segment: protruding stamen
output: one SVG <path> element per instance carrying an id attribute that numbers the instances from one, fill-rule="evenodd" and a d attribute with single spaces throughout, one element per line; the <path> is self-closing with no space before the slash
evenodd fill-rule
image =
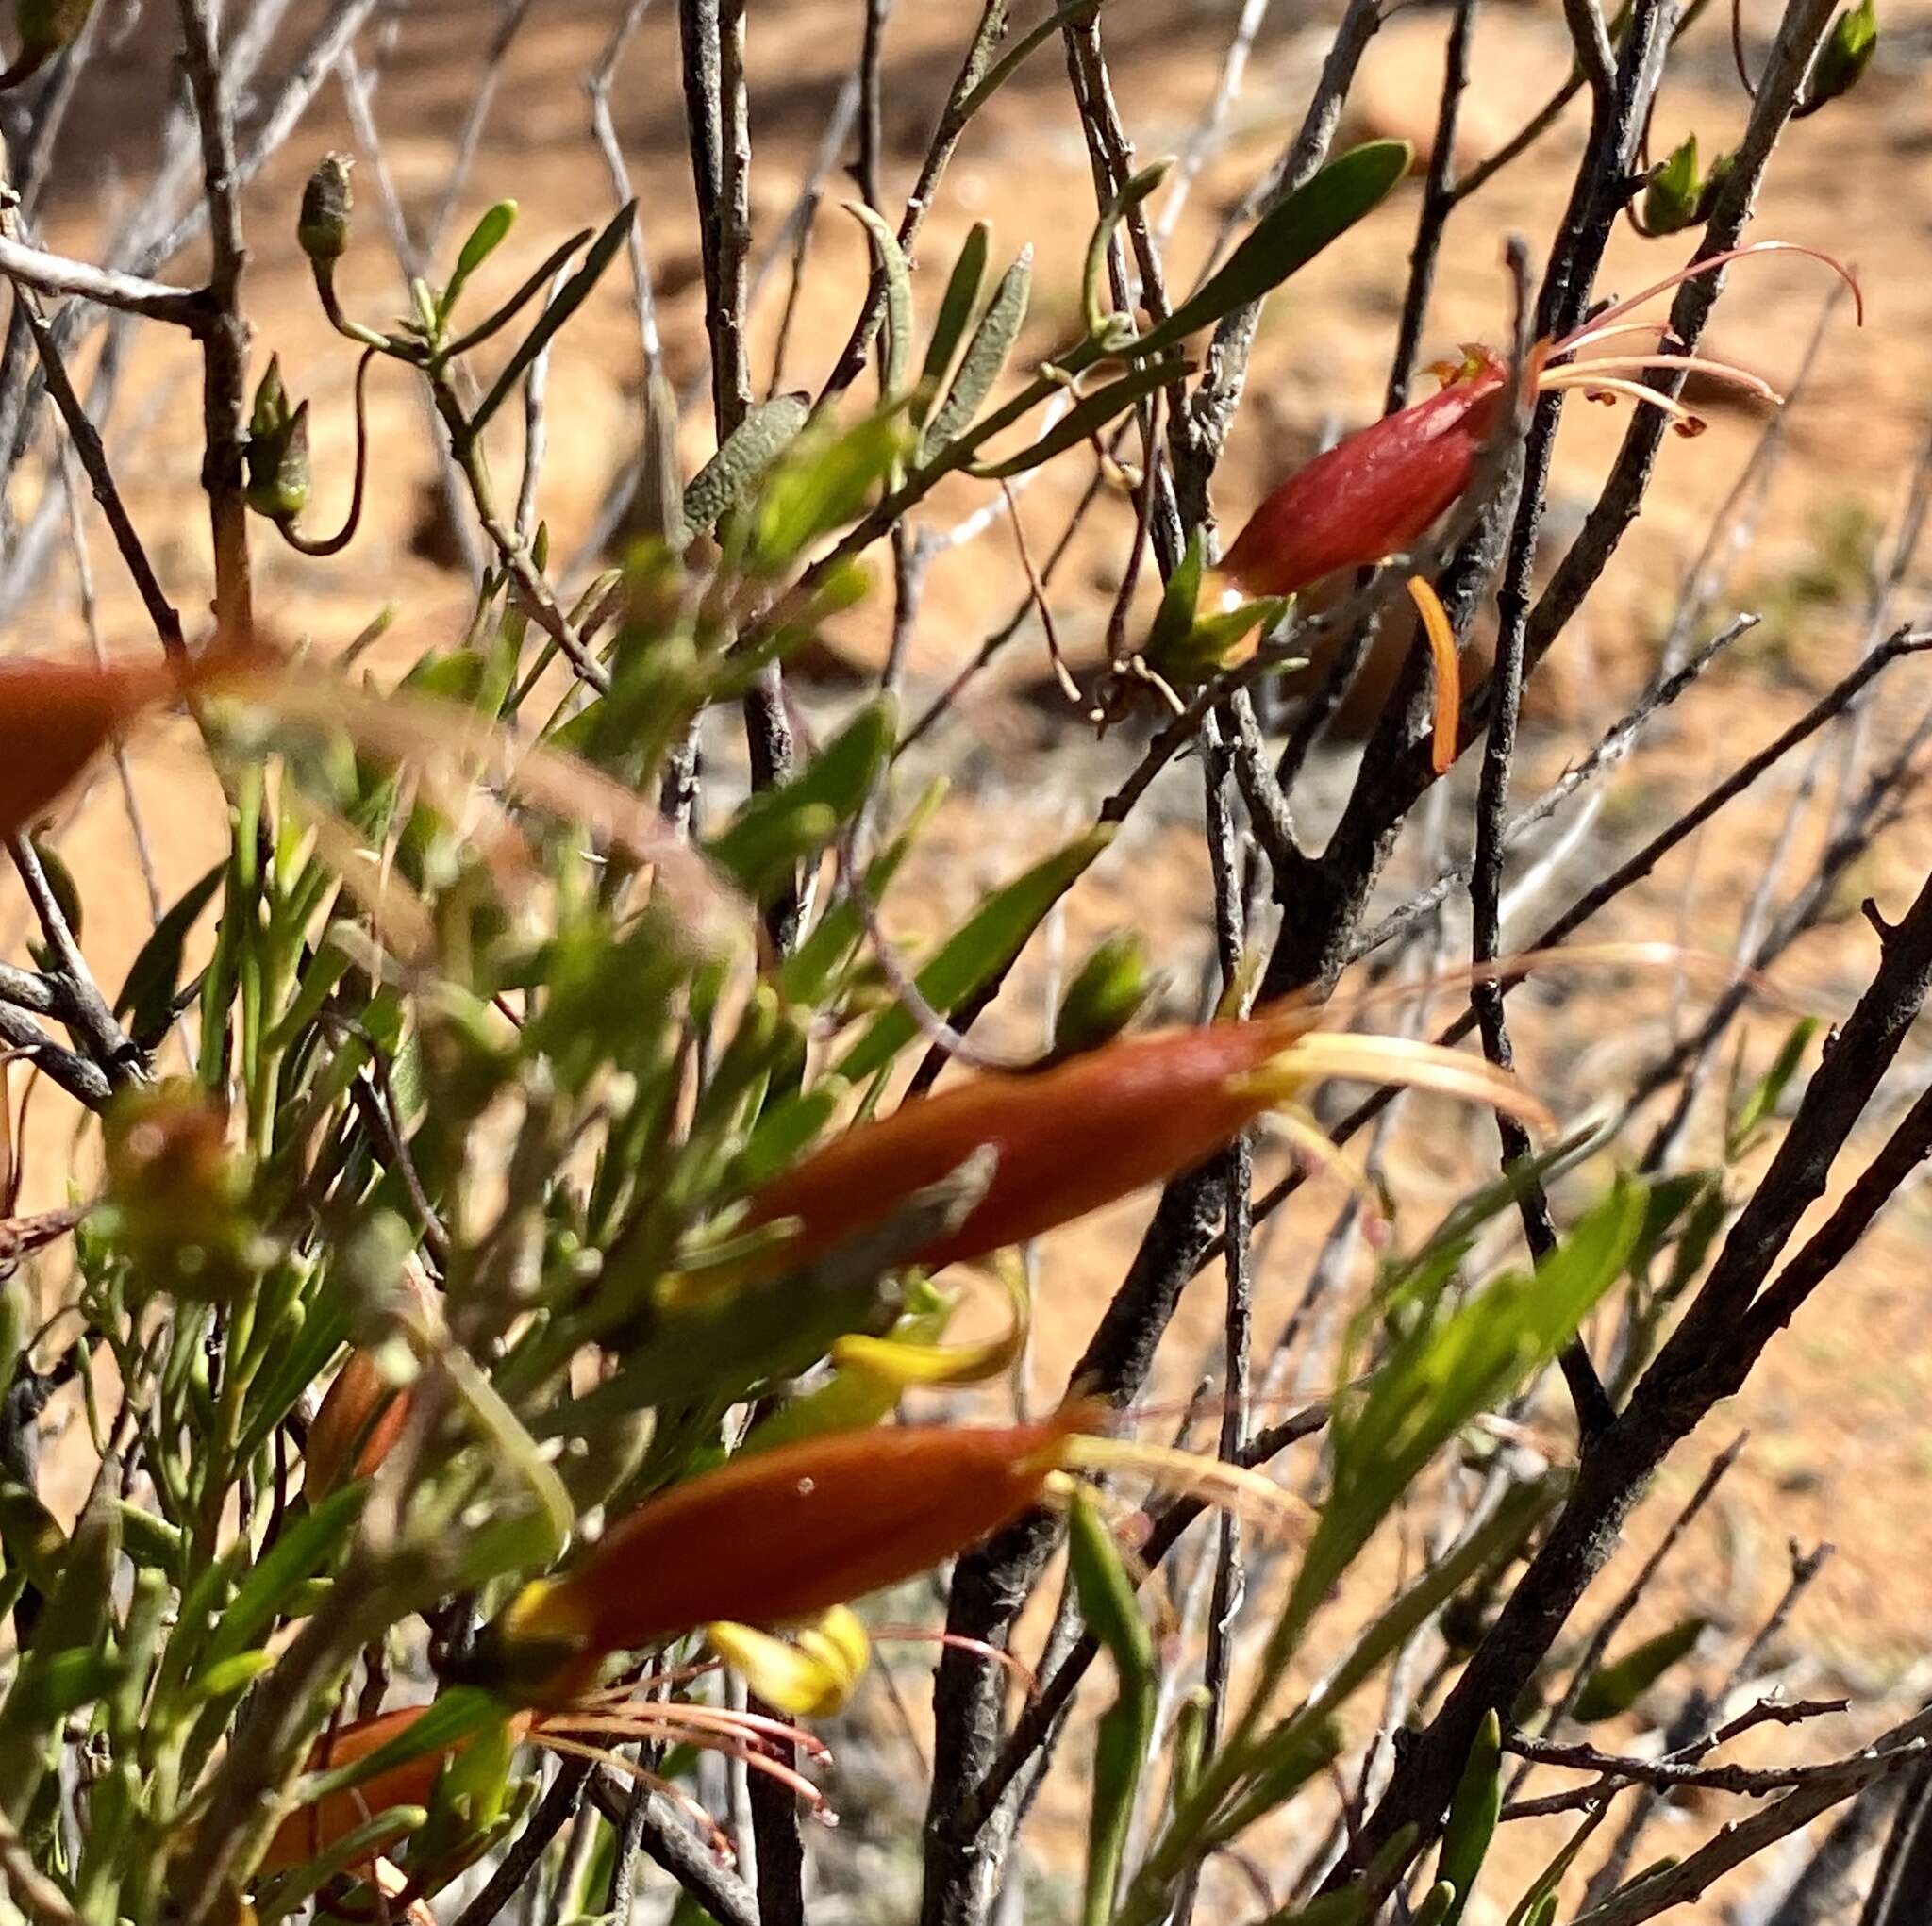
<path id="1" fill-rule="evenodd" d="M 1166 1486 L 1194 1493 L 1263 1528 L 1296 1532 L 1307 1526 L 1312 1511 L 1302 1500 L 1255 1470 L 1201 1454 L 1139 1440 L 1079 1436 L 1067 1440 L 1068 1463 L 1083 1469 L 1143 1470 Z"/>
<path id="2" fill-rule="evenodd" d="M 1594 376 L 1582 367 L 1557 371 L 1557 375 L 1545 377 L 1542 384 L 1545 390 L 1558 391 L 1579 388 L 1589 399 L 1608 401 L 1619 394 L 1636 404 L 1652 406 L 1674 420 L 1677 432 L 1689 438 L 1702 434 L 1707 425 L 1705 419 L 1680 403 L 1642 384 L 1615 377 Z"/>
<path id="3" fill-rule="evenodd" d="M 1620 321 L 1601 329 L 1588 324 L 1584 329 L 1567 338 L 1567 345 L 1559 352 L 1573 354 L 1603 340 L 1630 336 L 1656 335 L 1661 350 L 1682 345 L 1681 340 L 1669 325 L 1668 321 L 1645 320 Z"/>
<path id="4" fill-rule="evenodd" d="M 1779 241 L 1763 241 L 1724 251 L 1697 261 L 1629 297 L 1615 302 L 1553 347 L 1552 354 L 1571 352 L 1585 338 L 1660 294 L 1689 281 L 1715 274 L 1737 259 L 1770 253 L 1794 253 L 1815 260 L 1833 270 L 1853 292 L 1857 324 L 1863 325 L 1862 291 L 1853 274 L 1832 256 L 1798 243 Z"/>
<path id="5" fill-rule="evenodd" d="M 871 1635 L 874 1643 L 887 1642 L 928 1643 L 968 1652 L 1002 1669 L 1020 1683 L 1029 1699 L 1039 1699 L 1041 1690 L 1038 1675 L 1016 1655 L 988 1641 L 958 1633 L 904 1625 L 874 1627 Z"/>
<path id="6" fill-rule="evenodd" d="M 1379 1219 L 1383 1214 L 1383 1200 L 1365 1170 L 1325 1133 L 1315 1115 L 1302 1106 L 1287 1104 L 1272 1113 L 1272 1129 L 1291 1144 L 1302 1162 L 1310 1170 L 1335 1174 L 1359 1202 L 1367 1218 Z"/>
<path id="7" fill-rule="evenodd" d="M 1760 376 L 1744 368 L 1711 357 L 1663 354 L 1652 356 L 1604 356 L 1563 364 L 1547 372 L 1543 379 L 1545 386 L 1552 375 L 1591 373 L 1610 374 L 1685 371 L 1705 374 L 1781 406 L 1785 398 Z"/>

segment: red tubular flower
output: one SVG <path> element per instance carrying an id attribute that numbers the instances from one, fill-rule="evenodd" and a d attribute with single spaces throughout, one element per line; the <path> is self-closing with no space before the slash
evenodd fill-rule
<path id="1" fill-rule="evenodd" d="M 575 1691 L 607 1653 L 642 1648 L 717 1619 L 779 1625 L 808 1620 L 847 1602 L 914 1577 L 1016 1519 L 1039 1503 L 1050 1476 L 1066 1462 L 1070 1438 L 1092 1425 L 1093 1408 L 1074 1403 L 1041 1423 L 1006 1428 L 911 1427 L 836 1433 L 742 1456 L 653 1497 L 608 1532 L 573 1572 L 531 1585 L 514 1602 L 498 1632 L 503 1653 L 535 1650 L 547 1678 L 534 1695 L 548 1702 Z"/>
<path id="2" fill-rule="evenodd" d="M 1480 451 L 1497 425 L 1507 389 L 1508 367 L 1493 351 L 1466 346 L 1458 362 L 1436 366 L 1446 381 L 1441 391 L 1347 436 L 1290 476 L 1266 498 L 1229 550 L 1221 567 L 1227 583 L 1244 599 L 1295 594 L 1338 571 L 1373 565 L 1411 547 L 1469 487 Z M 1598 313 L 1559 340 L 1540 342 L 1529 354 L 1524 384 L 1533 394 L 1576 388 L 1594 400 L 1624 399 L 1663 411 L 1681 434 L 1695 435 L 1706 425 L 1690 408 L 1635 378 L 1650 372 L 1699 372 L 1776 403 L 1778 396 L 1760 377 L 1722 361 L 1664 352 L 1673 340 L 1665 324 L 1625 320 L 1632 310 L 1685 281 L 1714 274 L 1739 258 L 1774 253 L 1796 253 L 1828 265 L 1858 295 L 1857 281 L 1838 261 L 1814 250 L 1774 240 L 1712 255 Z M 1651 337 L 1657 346 L 1641 353 L 1599 355 L 1578 361 L 1567 357 L 1630 335 Z"/>
<path id="3" fill-rule="evenodd" d="M 1488 349 L 1472 349 L 1462 366 L 1440 392 L 1347 436 L 1291 475 L 1257 508 L 1222 562 L 1222 572 L 1246 598 L 1291 595 L 1342 569 L 1368 566 L 1408 548 L 1457 500 L 1469 485 L 1477 457 L 1500 417 L 1508 372 L 1506 364 Z"/>
<path id="4" fill-rule="evenodd" d="M 421 1754 L 342 1791 L 330 1794 L 296 1810 L 280 1823 L 258 1868 L 266 1875 L 308 1864 L 380 1813 L 396 1806 L 426 1806 L 442 1766 L 468 1739 Z M 308 1760 L 307 1770 L 319 1773 L 355 1764 L 405 1734 L 430 1707 L 418 1705 L 391 1711 L 347 1725 L 318 1742 Z M 529 1728 L 531 1715 L 518 1712 L 511 1720 L 513 1734 L 521 1739 Z M 403 1834 L 400 1828 L 388 1841 L 374 1841 L 369 1848 L 372 1860 Z"/>
<path id="5" fill-rule="evenodd" d="M 686 1793 L 609 1749 L 633 1739 L 681 1744 L 722 1752 L 783 1784 L 809 1810 L 823 1805 L 823 1795 L 789 1760 L 820 1761 L 829 1756 L 822 1743 L 794 1724 L 766 1715 L 654 1698 L 639 1700 L 623 1687 L 542 1714 L 525 1708 L 506 1714 L 503 1725 L 458 1738 L 298 1808 L 282 1820 L 257 1870 L 270 1876 L 312 1863 L 383 1812 L 398 1806 L 428 1807 L 443 1767 L 479 1737 L 507 1735 L 511 1746 L 525 1743 L 563 1755 L 596 1759 L 685 1806 L 700 1830 L 710 1827 L 718 1851 L 729 1846 Z M 311 1773 L 357 1765 L 407 1734 L 434 1703 L 401 1708 L 345 1725 L 315 1745 L 306 1764 Z M 404 1889 L 420 1893 L 439 1887 L 472 1861 L 485 1835 L 451 1840 L 432 1867 L 412 1866 Z M 377 1861 L 408 1832 L 402 1824 L 375 1836 L 349 1870 L 365 1881 L 377 1878 Z"/>
<path id="6" fill-rule="evenodd" d="M 44 658 L 0 660 L 0 838 L 26 830 L 112 740 L 154 710 L 274 661 L 270 650 L 251 642 L 214 645 L 191 663 L 166 659 L 96 665 Z"/>
<path id="7" fill-rule="evenodd" d="M 1257 1020 L 1158 1033 L 1116 1041 L 1035 1074 L 979 1074 L 838 1137 L 767 1186 L 753 1202 L 752 1222 L 794 1220 L 796 1234 L 765 1259 L 768 1268 L 801 1267 L 881 1221 L 895 1206 L 943 1179 L 983 1149 L 995 1153 L 996 1164 L 982 1198 L 955 1229 L 906 1255 L 904 1261 L 936 1268 L 1010 1246 L 1202 1163 L 1261 1115 L 1319 1080 L 1339 1076 L 1427 1086 L 1539 1118 L 1544 1113 L 1514 1080 L 1470 1056 L 1401 1039 L 1314 1032 L 1307 1008 Z"/>
<path id="8" fill-rule="evenodd" d="M 109 740 L 148 709 L 165 701 L 179 688 L 175 672 L 164 662 L 115 667 L 99 667 L 49 660 L 25 659 L 0 662 L 0 835 L 12 836 L 24 830 L 56 800 Z"/>

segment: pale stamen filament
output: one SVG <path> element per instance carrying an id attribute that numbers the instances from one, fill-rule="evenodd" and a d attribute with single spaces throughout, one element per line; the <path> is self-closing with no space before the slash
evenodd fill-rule
<path id="1" fill-rule="evenodd" d="M 774 1756 L 748 1744 L 737 1744 L 718 1736 L 707 1748 L 763 1773 L 788 1787 L 806 1805 L 814 1810 L 824 1805 L 824 1793 L 806 1777 Z M 547 1749 L 599 1761 L 657 1785 L 655 1777 L 635 1767 L 634 1763 L 595 1746 L 570 1740 L 547 1732 L 537 1741 Z"/>
<path id="2" fill-rule="evenodd" d="M 1065 1458 L 1072 1467 L 1093 1469 L 1130 1469 L 1145 1471 L 1161 1484 L 1205 1498 L 1266 1529 L 1292 1533 L 1306 1529 L 1312 1512 L 1302 1500 L 1255 1470 L 1178 1449 L 1142 1441 L 1077 1435 L 1066 1440 Z"/>
<path id="3" fill-rule="evenodd" d="M 821 1740 L 797 1726 L 767 1715 L 676 1702 L 654 1703 L 646 1701 L 593 1711 L 558 1713 L 541 1729 L 545 1734 L 555 1731 L 641 1734 L 644 1729 L 673 1732 L 702 1744 L 708 1735 L 721 1735 L 741 1742 L 780 1742 L 813 1757 L 829 1757 L 829 1751 Z"/>
<path id="4" fill-rule="evenodd" d="M 1782 406 L 1783 398 L 1766 380 L 1747 370 L 1714 358 L 1692 356 L 1659 355 L 1656 356 L 1605 356 L 1565 364 L 1547 370 L 1541 385 L 1546 385 L 1549 376 L 1591 373 L 1619 374 L 1688 371 L 1707 374 Z"/>
<path id="5" fill-rule="evenodd" d="M 1681 344 L 1681 340 L 1672 329 L 1667 321 L 1630 320 L 1618 322 L 1601 328 L 1591 325 L 1568 338 L 1561 353 L 1571 354 L 1606 340 L 1644 335 L 1655 335 L 1661 350 Z"/>
<path id="6" fill-rule="evenodd" d="M 1862 292 L 1855 277 L 1839 261 L 1823 252 L 1790 241 L 1764 241 L 1727 250 L 1699 260 L 1631 296 L 1615 302 L 1573 334 L 1554 345 L 1552 354 L 1571 352 L 1585 335 L 1624 316 L 1650 300 L 1689 281 L 1718 272 L 1737 259 L 1768 253 L 1793 253 L 1811 258 L 1832 269 L 1853 291 L 1857 324 L 1863 324 Z"/>
<path id="7" fill-rule="evenodd" d="M 1557 376 L 1570 375 L 1569 380 L 1546 375 L 1541 385 L 1547 391 L 1580 388 L 1591 399 L 1621 395 L 1639 405 L 1653 406 L 1673 419 L 1680 432 L 1690 437 L 1703 433 L 1707 425 L 1705 419 L 1681 404 L 1642 384 L 1620 378 L 1593 376 L 1585 369 L 1557 370 Z"/>

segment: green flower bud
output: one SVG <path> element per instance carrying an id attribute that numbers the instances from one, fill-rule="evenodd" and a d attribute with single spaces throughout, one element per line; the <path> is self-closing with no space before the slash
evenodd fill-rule
<path id="1" fill-rule="evenodd" d="M 287 424 L 290 413 L 287 391 L 279 369 L 278 356 L 272 356 L 269 365 L 258 386 L 251 409 L 250 433 L 252 438 L 260 439 L 277 435 Z"/>
<path id="2" fill-rule="evenodd" d="M 176 1297 L 221 1301 L 242 1287 L 253 1269 L 257 1239 L 245 1207 L 249 1180 L 247 1167 L 227 1143 L 227 1113 L 213 1098 L 183 1079 L 122 1093 L 106 1120 L 106 1196 L 123 1252 L 130 1259 L 136 1282 L 143 1291 L 164 1290 Z"/>
<path id="3" fill-rule="evenodd" d="M 253 425 L 246 451 L 248 475 L 245 494 L 248 506 L 268 520 L 290 523 L 299 517 L 308 503 L 311 480 L 308 429 L 308 403 L 305 400 L 278 423 L 268 425 Z M 256 400 L 258 423 L 264 412 L 260 390 Z"/>
<path id="4" fill-rule="evenodd" d="M 1653 172 L 1643 200 L 1641 224 L 1645 232 L 1656 237 L 1678 232 L 1699 221 L 1705 194 L 1699 173 L 1697 141 L 1693 132 Z"/>
<path id="5" fill-rule="evenodd" d="M 1879 37 L 1874 0 L 1860 0 L 1860 4 L 1840 12 L 1819 54 L 1801 111 L 1807 114 L 1851 91 L 1872 60 Z"/>
<path id="6" fill-rule="evenodd" d="M 297 241 L 312 263 L 331 263 L 345 253 L 349 239 L 353 196 L 350 181 L 352 157 L 330 152 L 319 163 L 305 187 L 297 224 Z"/>
<path id="7" fill-rule="evenodd" d="M 1122 1032 L 1147 1002 L 1154 988 L 1144 939 L 1135 931 L 1120 931 L 1104 938 L 1092 950 L 1066 989 L 1056 1019 L 1052 1054 L 1056 1060 L 1099 1046 Z"/>

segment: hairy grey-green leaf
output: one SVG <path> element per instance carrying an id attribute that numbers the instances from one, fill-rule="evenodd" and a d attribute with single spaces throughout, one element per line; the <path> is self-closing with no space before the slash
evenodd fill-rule
<path id="1" fill-rule="evenodd" d="M 885 288 L 887 307 L 887 340 L 884 391 L 889 400 L 904 393 L 914 329 L 909 269 L 893 230 L 876 211 L 862 203 L 851 203 L 848 208 L 866 228 Z"/>
<path id="2" fill-rule="evenodd" d="M 684 491 L 683 511 L 687 536 L 708 529 L 729 509 L 743 499 L 774 461 L 794 440 L 810 414 L 809 396 L 799 391 L 781 394 L 752 409 Z"/>
<path id="3" fill-rule="evenodd" d="M 920 451 L 923 461 L 939 453 L 969 427 L 1002 370 L 1024 322 L 1030 292 L 1032 252 L 1029 244 L 1008 270 L 971 337 L 945 398 L 928 424 Z"/>
<path id="4" fill-rule="evenodd" d="M 990 228 L 985 222 L 974 223 L 960 249 L 944 291 L 908 414 L 915 426 L 923 424 L 944 382 L 964 334 L 977 295 L 988 257 Z"/>

